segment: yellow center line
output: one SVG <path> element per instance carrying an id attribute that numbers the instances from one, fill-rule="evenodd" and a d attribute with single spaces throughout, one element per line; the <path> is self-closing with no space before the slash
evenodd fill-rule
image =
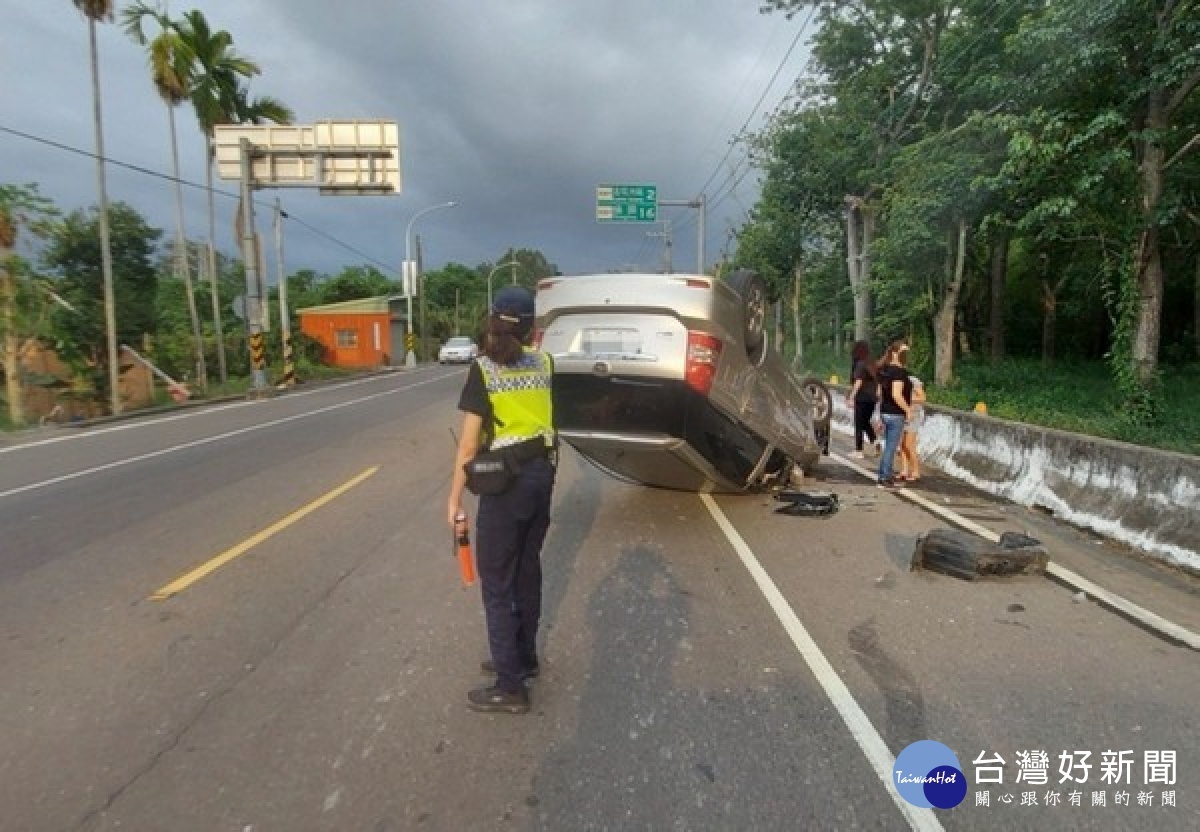
<path id="1" fill-rule="evenodd" d="M 379 466 L 373 466 L 345 483 L 281 519 L 270 526 L 154 592 L 148 599 L 154 601 L 165 600 L 182 591 L 262 542 L 348 491 L 371 476 L 379 470 Z"/>

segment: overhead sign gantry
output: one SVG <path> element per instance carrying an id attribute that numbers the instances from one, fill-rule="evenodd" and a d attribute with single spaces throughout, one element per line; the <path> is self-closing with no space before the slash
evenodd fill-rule
<path id="1" fill-rule="evenodd" d="M 256 251 L 252 191 L 265 188 L 316 188 L 325 195 L 389 195 L 401 192 L 399 132 L 396 122 L 380 120 L 357 120 L 349 121 L 321 121 L 307 125 L 220 125 L 215 128 L 215 146 L 218 175 L 221 179 L 241 181 L 241 248 L 246 277 L 245 310 L 249 333 L 253 383 L 256 392 L 266 388 L 264 337 L 264 287 Z M 283 324 L 285 364 L 291 361 L 290 334 L 285 313 Z"/>

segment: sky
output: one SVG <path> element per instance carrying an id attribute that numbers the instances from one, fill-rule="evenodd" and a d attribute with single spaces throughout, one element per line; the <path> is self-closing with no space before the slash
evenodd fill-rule
<path id="1" fill-rule="evenodd" d="M 761 13 L 755 0 L 170 0 L 169 13 L 200 9 L 213 27 L 230 31 L 237 51 L 259 63 L 263 73 L 250 82 L 251 94 L 276 96 L 293 109 L 297 125 L 326 120 L 383 119 L 399 123 L 402 189 L 396 196 L 331 197 L 300 189 L 256 190 L 259 228 L 268 233 L 276 197 L 291 218 L 284 224 L 284 259 L 288 273 L 306 267 L 332 275 L 347 266 L 372 265 L 395 278 L 402 265 L 408 223 L 420 241 L 425 271 L 447 264 L 498 264 L 508 248 L 538 249 L 566 275 L 628 269 L 656 271 L 665 265 L 666 224 L 596 222 L 596 187 L 603 184 L 655 184 L 662 201 L 708 200 L 703 265 L 708 269 L 727 250 L 756 200 L 759 173 L 749 166 L 744 143 L 732 141 L 744 128 L 759 129 L 806 65 L 808 34 L 801 19 Z M 65 212 L 94 205 L 97 195 L 94 134 L 86 22 L 70 0 L 38 0 L 8 4 L 0 41 L 0 183 L 34 183 Z M 174 231 L 173 189 L 168 180 L 121 166 L 123 162 L 165 175 L 171 171 L 166 109 L 151 85 L 145 51 L 124 34 L 118 22 L 97 27 L 109 197 L 135 206 L 155 227 Z M 203 139 L 187 106 L 176 109 L 187 237 L 207 239 Z M 670 223 L 671 258 L 675 271 L 696 270 L 698 256 L 697 214 L 694 208 L 663 206 L 658 217 Z M 236 181 L 217 181 L 217 246 L 232 255 Z M 417 213 L 449 200 L 454 208 Z"/>

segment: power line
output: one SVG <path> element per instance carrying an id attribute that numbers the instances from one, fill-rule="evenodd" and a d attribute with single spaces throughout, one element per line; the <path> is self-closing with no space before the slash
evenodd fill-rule
<path id="1" fill-rule="evenodd" d="M 980 32 L 947 60 L 941 63 L 940 68 L 943 73 L 948 71 L 970 54 L 970 50 L 982 39 L 989 34 L 992 27 L 999 23 L 1011 8 L 1004 6 L 1000 0 L 993 0 L 977 16 Z M 716 194 L 708 203 L 709 210 L 713 210 L 735 193 L 738 186 L 753 167 L 749 165 L 739 175 L 735 164 L 727 177 L 716 189 Z M 767 86 L 747 121 L 743 126 L 743 131 L 762 102 L 787 58 L 786 54 L 784 60 Z M 720 168 L 732 151 L 733 146 L 737 143 L 735 139 L 730 142 L 730 148 L 701 190 L 703 192 L 716 176 Z M 797 39 L 807 27 L 816 9 L 814 5 L 797 35 Z M 890 103 L 884 115 L 890 115 L 901 104 L 898 98 Z M 694 218 L 682 225 L 683 229 L 695 222 Z"/>
<path id="2" fill-rule="evenodd" d="M 804 22 L 797 32 L 783 57 L 779 63 L 755 105 L 729 144 L 725 154 L 717 164 L 712 172 L 697 193 L 705 193 L 707 188 L 717 176 L 722 166 L 728 158 L 733 148 L 737 144 L 762 104 L 807 28 L 816 10 L 816 6 L 813 6 Z"/>
<path id="3" fill-rule="evenodd" d="M 716 136 L 721 128 L 733 111 L 735 106 L 749 86 L 752 74 L 762 65 L 768 50 L 775 41 L 775 36 L 781 31 L 783 27 L 771 27 L 771 36 L 760 52 L 751 69 L 747 71 L 736 93 L 730 98 L 729 102 L 720 118 L 713 122 L 713 127 L 694 163 L 688 168 L 698 168 Z"/>
<path id="4" fill-rule="evenodd" d="M 385 271 L 399 273 L 397 266 L 387 264 L 300 219 L 293 212 L 288 211 L 285 216 L 311 232 L 381 268 Z M 205 192 L 210 189 L 207 185 L 180 178 L 161 172 L 105 156 L 102 161 L 108 164 L 148 176 L 179 184 Z M 0 124 L 0 131 L 30 141 L 95 160 L 99 157 L 93 152 L 74 147 L 51 139 L 34 135 Z M 217 195 L 236 200 L 240 199 L 239 194 L 213 187 L 212 192 Z M 255 205 L 272 210 L 275 204 L 254 200 Z"/>

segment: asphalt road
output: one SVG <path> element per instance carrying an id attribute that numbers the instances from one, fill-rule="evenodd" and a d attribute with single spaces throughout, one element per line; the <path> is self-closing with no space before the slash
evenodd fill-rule
<path id="1" fill-rule="evenodd" d="M 36 432 L 0 451 L 0 830 L 389 830 L 1194 829 L 1200 826 L 1200 663 L 1196 655 L 1041 577 L 971 584 L 907 569 L 917 536 L 945 523 L 830 458 L 814 486 L 837 491 L 842 509 L 830 518 L 784 517 L 768 496 L 714 497 L 641 488 L 611 480 L 570 451 L 564 453 L 547 547 L 543 661 L 529 716 L 479 715 L 464 707 L 486 649 L 478 588 L 461 588 L 443 515 L 462 369 L 427 367 L 282 396 L 86 428 Z M 894 756 L 918 740 L 938 740 L 955 752 L 970 784 L 964 803 L 949 811 L 914 810 L 889 782 Z M 922 488 L 996 529 L 1037 529 L 1064 558 L 1102 570 L 1095 540 L 934 479 Z M 1179 578 L 1137 582 L 1139 566 L 1114 577 L 1140 589 L 1139 602 L 1190 615 L 1196 588 Z M 1059 784 L 1062 752 L 1091 751 L 1089 781 Z M 1124 750 L 1132 764 L 1120 784 L 1101 781 L 1101 755 Z M 980 784 L 975 759 L 1004 758 L 1004 784 Z M 1032 765 L 1019 772 L 1018 754 L 1047 751 L 1045 786 Z M 1176 752 L 1172 770 L 1146 767 L 1147 752 Z"/>

